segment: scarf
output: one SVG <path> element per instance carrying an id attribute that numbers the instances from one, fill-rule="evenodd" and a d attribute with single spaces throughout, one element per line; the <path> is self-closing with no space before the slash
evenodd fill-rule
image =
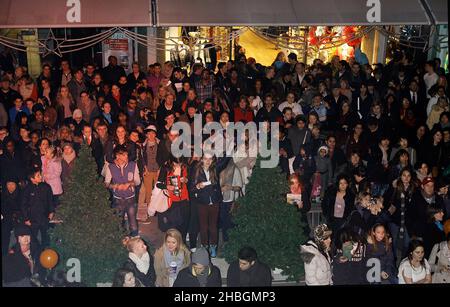
<path id="1" fill-rule="evenodd" d="M 164 258 L 166 266 L 166 267 L 170 267 L 170 263 L 173 261 L 177 263 L 177 273 L 180 271 L 183 266 L 184 260 L 184 254 L 181 250 L 175 255 L 170 252 L 166 247 L 164 244 L 163 250 L 164 254 Z"/>
<path id="2" fill-rule="evenodd" d="M 194 267 L 193 267 L 191 263 L 191 271 L 194 277 L 196 277 L 199 282 L 201 288 L 202 287 L 206 287 L 207 285 L 208 279 L 208 275 L 211 274 L 211 269 L 209 265 L 205 268 L 201 274 L 196 274 Z"/>
<path id="3" fill-rule="evenodd" d="M 76 154 L 73 150 L 71 154 L 67 155 L 63 153 L 62 157 L 64 161 L 65 161 L 69 164 L 76 158 Z"/>
<path id="4" fill-rule="evenodd" d="M 130 252 L 129 255 L 129 259 L 131 259 L 136 266 L 140 273 L 147 274 L 148 271 L 150 266 L 150 256 L 147 251 L 140 259 L 136 254 Z"/>

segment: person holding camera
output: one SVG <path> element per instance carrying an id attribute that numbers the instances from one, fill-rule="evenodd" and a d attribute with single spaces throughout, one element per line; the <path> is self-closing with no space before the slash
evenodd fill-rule
<path id="1" fill-rule="evenodd" d="M 158 214 L 158 222 L 160 230 L 164 232 L 171 228 L 176 228 L 182 235 L 183 242 L 186 244 L 186 237 L 189 224 L 190 210 L 189 206 L 188 179 L 188 175 L 187 166 L 183 158 L 174 156 L 170 154 L 169 160 L 161 167 L 156 186 L 160 189 L 164 190 L 164 194 L 168 196 L 168 210 L 162 213 Z"/>

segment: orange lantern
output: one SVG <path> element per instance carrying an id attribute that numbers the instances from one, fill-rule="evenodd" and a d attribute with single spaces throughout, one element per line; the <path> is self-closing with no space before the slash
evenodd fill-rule
<path id="1" fill-rule="evenodd" d="M 43 267 L 47 269 L 51 269 L 56 266 L 57 263 L 59 258 L 57 253 L 52 249 L 46 249 L 41 253 L 40 258 L 40 262 Z"/>

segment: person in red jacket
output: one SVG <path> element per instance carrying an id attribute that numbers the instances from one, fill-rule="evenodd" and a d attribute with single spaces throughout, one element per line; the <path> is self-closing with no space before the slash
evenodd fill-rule
<path id="1" fill-rule="evenodd" d="M 246 96 L 242 95 L 240 98 L 238 106 L 234 108 L 234 118 L 235 122 L 241 122 L 246 123 L 254 121 L 254 115 L 251 109 L 250 109 L 248 100 Z"/>

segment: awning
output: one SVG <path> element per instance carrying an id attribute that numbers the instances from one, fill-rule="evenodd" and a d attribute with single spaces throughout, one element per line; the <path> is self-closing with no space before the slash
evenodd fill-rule
<path id="1" fill-rule="evenodd" d="M 31 1 L 27 0 L 0 0 L 0 28 L 60 28 L 83 27 L 112 27 L 121 26 L 125 27 L 142 26 L 151 26 L 150 7 L 150 0 L 134 0 L 130 1 L 118 0 L 35 0 Z"/>
<path id="2" fill-rule="evenodd" d="M 164 26 L 173 26 L 178 25 L 189 26 L 212 25 L 232 25 L 271 26 L 284 25 L 288 26 L 299 25 L 382 25 L 428 24 L 432 23 L 419 0 L 322 0 L 318 1 L 310 0 L 199 0 L 157 0 L 157 25 Z M 372 22 L 367 18 L 375 8 L 379 8 L 379 20 Z M 432 2 L 446 2 L 446 0 L 428 0 Z M 446 14 L 447 10 L 439 13 Z"/>
<path id="3" fill-rule="evenodd" d="M 424 0 L 428 6 L 430 10 L 432 17 L 430 18 L 434 19 L 435 24 L 448 24 L 448 1 L 446 0 Z"/>
<path id="4" fill-rule="evenodd" d="M 60 28 L 83 27 L 127 27 L 156 25 L 161 26 L 212 26 L 216 25 L 233 26 L 244 26 L 337 25 L 403 25 L 448 24 L 447 0 L 299 0 L 136 0 L 130 1 L 116 0 L 0 0 L 0 28 Z"/>

